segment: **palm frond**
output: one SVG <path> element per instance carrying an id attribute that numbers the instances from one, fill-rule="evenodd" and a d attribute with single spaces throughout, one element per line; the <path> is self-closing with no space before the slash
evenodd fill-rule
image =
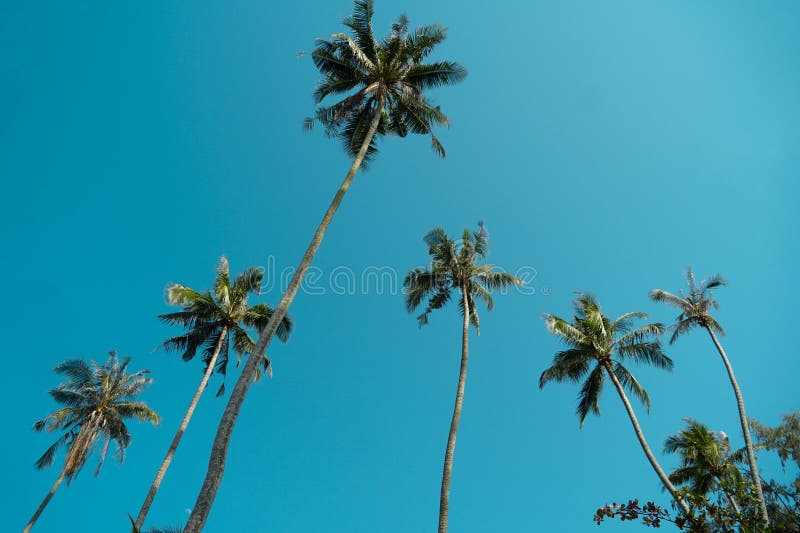
<path id="1" fill-rule="evenodd" d="M 620 363 L 616 363 L 613 368 L 614 372 L 625 389 L 626 389 L 645 406 L 648 414 L 650 410 L 650 401 L 648 393 L 646 391 L 631 373 Z"/>
<path id="2" fill-rule="evenodd" d="M 253 306 L 243 314 L 243 323 L 259 332 L 265 329 L 274 312 L 273 308 L 266 304 L 261 303 Z M 293 330 L 294 326 L 293 319 L 287 313 L 279 323 L 276 330 L 276 335 L 283 343 L 287 342 Z"/>
<path id="3" fill-rule="evenodd" d="M 544 316 L 547 329 L 552 333 L 556 335 L 564 342 L 569 345 L 579 348 L 584 347 L 587 343 L 587 339 L 586 335 L 572 324 L 561 318 L 551 314 L 545 313 Z"/>
<path id="4" fill-rule="evenodd" d="M 660 289 L 654 289 L 649 294 L 650 299 L 654 301 L 654 302 L 663 303 L 682 311 L 686 309 L 689 305 L 686 299 L 682 298 L 671 293 Z"/>
<path id="5" fill-rule="evenodd" d="M 624 346 L 639 343 L 649 338 L 660 336 L 664 330 L 664 326 L 659 323 L 652 323 L 627 332 L 618 338 L 613 344 L 620 346 Z"/>
<path id="6" fill-rule="evenodd" d="M 482 273 L 477 276 L 490 290 L 501 290 L 512 286 L 524 284 L 521 280 L 512 274 L 504 272 L 485 272 L 487 273 Z"/>
<path id="7" fill-rule="evenodd" d="M 612 322 L 612 326 L 615 331 L 621 333 L 628 333 L 636 320 L 642 320 L 648 318 L 647 313 L 636 311 L 626 313 L 618 317 Z"/>
<path id="8" fill-rule="evenodd" d="M 373 63 L 378 61 L 377 54 L 378 45 L 374 37 L 371 21 L 374 14 L 374 6 L 372 0 L 355 0 L 352 14 L 343 20 L 343 24 L 352 30 L 354 39 L 356 45 Z"/>
<path id="9" fill-rule="evenodd" d="M 443 61 L 429 64 L 416 64 L 408 71 L 405 81 L 421 89 L 430 89 L 455 84 L 464 80 L 467 76 L 467 72 L 465 68 L 456 62 L 450 61 Z"/>
<path id="10" fill-rule="evenodd" d="M 201 302 L 209 303 L 210 299 L 210 294 L 202 294 L 184 285 L 173 283 L 166 288 L 165 293 L 167 301 L 170 305 L 182 306 L 186 306 Z"/>
<path id="11" fill-rule="evenodd" d="M 71 385 L 75 390 L 79 390 L 89 385 L 93 382 L 94 376 L 92 370 L 88 364 L 82 360 L 78 359 L 70 359 L 58 364 L 53 370 L 56 373 L 61 374 L 67 377 Z"/>
<path id="12" fill-rule="evenodd" d="M 719 274 L 715 274 L 710 276 L 702 281 L 700 286 L 700 290 L 704 292 L 704 291 L 709 290 L 723 286 L 728 284 L 726 280 Z"/>
<path id="13" fill-rule="evenodd" d="M 551 381 L 555 381 L 559 382 L 566 381 L 577 382 L 581 380 L 589 370 L 590 363 L 594 358 L 593 354 L 588 350 L 581 348 L 574 348 L 555 353 L 553 364 L 540 375 L 539 382 L 539 387 L 543 388 L 545 384 Z"/>
<path id="14" fill-rule="evenodd" d="M 35 463 L 36 469 L 40 470 L 48 467 L 52 465 L 54 461 L 55 455 L 60 448 L 68 445 L 73 436 L 73 432 L 68 431 L 58 439 L 45 452 Z"/>
<path id="15" fill-rule="evenodd" d="M 660 342 L 656 341 L 643 342 L 628 344 L 621 346 L 617 346 L 616 351 L 620 358 L 624 360 L 630 360 L 663 369 L 672 370 L 674 366 L 673 362 L 662 350 Z"/>
<path id="16" fill-rule="evenodd" d="M 602 366 L 597 365 L 592 371 L 582 386 L 578 396 L 578 404 L 576 411 L 580 421 L 580 427 L 583 427 L 585 420 L 589 413 L 600 416 L 599 399 L 602 390 L 604 381 L 603 370 Z"/>
<path id="17" fill-rule="evenodd" d="M 418 308 L 421 303 L 433 293 L 439 290 L 441 283 L 441 277 L 427 269 L 416 268 L 408 273 L 404 280 L 405 304 L 408 312 L 412 312 Z"/>
<path id="18" fill-rule="evenodd" d="M 672 334 L 669 341 L 669 344 L 673 344 L 679 337 L 689 332 L 693 327 L 698 325 L 697 321 L 692 318 L 685 318 L 681 319 L 680 316 L 677 322 L 670 327 Z"/>
<path id="19" fill-rule="evenodd" d="M 442 26 L 438 24 L 424 25 L 419 27 L 411 34 L 407 38 L 406 43 L 406 47 L 409 57 L 416 63 L 420 62 L 432 52 L 435 47 L 446 39 L 447 35 L 446 29 Z"/>
<path id="20" fill-rule="evenodd" d="M 256 267 L 250 267 L 237 276 L 236 277 L 234 283 L 234 289 L 239 297 L 244 297 L 249 293 L 258 294 L 261 290 L 261 284 L 263 277 L 263 269 Z"/>

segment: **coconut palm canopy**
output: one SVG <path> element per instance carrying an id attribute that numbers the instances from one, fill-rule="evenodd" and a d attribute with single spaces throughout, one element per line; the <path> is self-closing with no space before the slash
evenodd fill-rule
<path id="1" fill-rule="evenodd" d="M 159 418 L 155 411 L 136 398 L 152 380 L 147 369 L 130 374 L 126 373 L 131 358 L 120 359 L 112 351 L 104 365 L 77 359 L 66 360 L 55 367 L 53 371 L 64 376 L 68 379 L 50 392 L 51 397 L 63 406 L 37 422 L 33 426 L 36 431 L 64 431 L 61 436 L 36 462 L 36 467 L 41 469 L 52 465 L 59 450 L 63 448 L 68 449 L 67 462 L 64 467 L 67 482 L 73 480 L 86 463 L 93 451 L 97 448 L 99 460 L 94 475 L 99 473 L 112 443 L 116 446 L 115 455 L 120 462 L 124 460 L 125 452 L 131 441 L 131 435 L 126 422 L 130 419 L 159 423 Z"/>
<path id="2" fill-rule="evenodd" d="M 710 431 L 707 426 L 695 420 L 686 419 L 687 427 L 678 433 L 667 438 L 663 447 L 666 453 L 677 454 L 680 459 L 680 466 L 669 475 L 671 481 L 679 485 L 687 484 L 695 491 L 701 494 L 705 494 L 715 489 L 723 479 L 740 481 L 744 478 L 736 465 L 746 459 L 746 449 L 731 450 L 729 438 L 723 433 Z"/>
<path id="3" fill-rule="evenodd" d="M 650 292 L 650 298 L 654 301 L 663 303 L 679 310 L 680 313 L 671 327 L 672 333 L 670 340 L 670 344 L 674 343 L 679 337 L 687 333 L 694 327 L 703 327 L 707 326 L 719 333 L 724 334 L 724 330 L 711 314 L 712 310 L 720 308 L 717 302 L 713 297 L 712 290 L 728 284 L 721 275 L 716 274 L 697 283 L 691 268 L 687 268 L 686 275 L 686 290 L 681 290 L 678 295 L 660 289 L 656 289 Z"/>
<path id="4" fill-rule="evenodd" d="M 437 24 L 421 26 L 412 31 L 405 15 L 399 17 L 385 38 L 377 39 L 373 32 L 374 1 L 370 0 L 355 0 L 352 14 L 342 21 L 350 32 L 333 34 L 330 39 L 318 39 L 312 58 L 322 76 L 313 94 L 315 102 L 320 103 L 329 97 L 347 96 L 328 106 L 319 107 L 314 117 L 306 119 L 305 126 L 310 129 L 315 122 L 323 126 L 327 135 L 339 138 L 348 154 L 355 157 L 366 137 L 374 112 L 379 111 L 382 115 L 375 137 L 371 140 L 365 159 L 365 164 L 377 154 L 377 138 L 387 135 L 405 137 L 408 133 L 430 135 L 433 150 L 441 156 L 445 157 L 445 150 L 433 131 L 436 126 L 449 126 L 449 120 L 439 107 L 424 94 L 427 90 L 460 82 L 466 77 L 466 69 L 454 61 L 429 62 L 425 60 L 447 36 L 445 28 Z"/>
<path id="5" fill-rule="evenodd" d="M 428 299 L 409 315 L 398 292 L 410 267 L 430 264 L 422 235 L 439 224 L 458 242 L 462 228 L 484 218 L 491 233 L 491 253 L 485 261 L 525 278 L 527 285 L 494 295 L 493 312 L 477 299 L 481 337 L 470 327 L 472 353 L 453 481 L 452 531 L 458 533 L 497 531 L 649 531 L 635 524 L 592 525 L 594 508 L 616 497 L 670 505 L 639 450 L 616 393 L 606 381 L 600 399 L 601 419 L 589 414 L 581 432 L 574 413 L 583 381 L 536 385 L 561 345 L 539 318 L 544 311 L 572 321 L 572 290 L 592 291 L 609 318 L 638 309 L 668 327 L 681 311 L 648 300 L 647 292 L 656 287 L 680 296 L 685 266 L 691 264 L 697 280 L 719 271 L 731 285 L 711 290 L 721 309 L 710 313 L 727 332 L 721 339 L 735 367 L 750 417 L 775 426 L 779 414 L 797 408 L 800 361 L 793 337 L 795 302 L 800 301 L 798 232 L 800 88 L 800 1 L 760 2 L 556 2 L 471 3 L 453 0 L 375 0 L 371 29 L 380 44 L 400 14 L 407 13 L 409 36 L 425 24 L 442 24 L 448 35 L 421 63 L 455 60 L 469 71 L 463 82 L 422 91 L 452 124 L 430 127 L 448 153 L 440 161 L 427 134 L 382 135 L 368 173 L 358 173 L 314 260 L 325 295 L 301 290 L 289 311 L 297 326 L 286 346 L 274 340 L 267 350 L 276 378 L 251 386 L 229 448 L 231 460 L 206 529 L 214 531 L 432 531 L 445 434 L 455 386 L 460 317 L 456 295 L 418 330 Z M 85 521 L 72 518 L 89 501 L 93 521 L 127 533 L 126 513 L 135 514 L 203 370 L 204 344 L 185 365 L 180 352 L 149 352 L 163 340 L 189 330 L 160 324 L 156 315 L 180 311 L 162 296 L 169 281 L 213 294 L 214 265 L 223 252 L 230 260 L 231 281 L 248 266 L 266 267 L 261 296 L 248 299 L 278 307 L 288 268 L 295 267 L 350 162 L 339 137 L 325 138 L 323 123 L 304 133 L 301 120 L 316 113 L 312 92 L 323 78 L 312 59 L 316 39 L 353 31 L 339 22 L 354 11 L 352 0 L 298 3 L 243 0 L 235 2 L 4 2 L 3 17 L 2 136 L 4 297 L 5 399 L 12 408 L 0 447 L 3 474 L 14 486 L 3 494 L 9 529 L 18 533 L 55 478 L 64 456 L 63 447 L 50 468 L 37 472 L 32 464 L 62 433 L 34 433 L 30 425 L 58 407 L 47 392 L 63 380 L 50 372 L 61 360 L 88 354 L 102 364 L 110 346 L 133 357 L 129 372 L 150 368 L 155 381 L 141 397 L 165 418 L 157 429 L 127 421 L 133 439 L 121 469 L 113 459 L 114 443 L 99 478 L 92 478 L 97 454 L 68 488 L 64 482 L 33 532 L 86 533 Z M 675 361 L 674 374 L 621 360 L 650 395 L 651 414 L 629 393 L 656 455 L 670 473 L 679 459 L 660 452 L 688 415 L 728 434 L 733 448 L 744 446 L 729 383 L 706 332 L 696 327 L 669 348 L 670 329 L 661 336 L 664 352 Z M 143 530 L 186 522 L 209 458 L 212 434 L 240 369 L 231 339 L 225 396 L 213 398 L 224 378 L 215 372 Z M 360 290 L 360 272 L 369 266 L 394 268 L 394 296 Z M 327 276 L 339 265 L 352 270 L 355 290 L 335 291 Z M 329 108 L 364 86 L 324 97 L 320 105 Z M 778 460 L 763 465 L 765 482 L 780 475 Z M 758 465 L 774 453 L 762 449 Z"/>
<path id="6" fill-rule="evenodd" d="M 34 463 L 38 470 L 52 465 L 59 449 L 66 448 L 64 461 L 56 480 L 23 529 L 23 533 L 27 533 L 33 528 L 64 480 L 69 484 L 79 473 L 95 450 L 99 450 L 99 460 L 94 476 L 98 475 L 104 462 L 111 443 L 115 443 L 117 459 L 122 463 L 131 440 L 131 435 L 126 424 L 129 419 L 159 423 L 159 415 L 136 397 L 152 382 L 147 369 L 129 375 L 126 370 L 131 358 L 119 359 L 113 351 L 102 366 L 93 361 L 89 363 L 79 359 L 72 359 L 62 362 L 53 369 L 57 373 L 63 375 L 68 379 L 49 392 L 52 398 L 63 406 L 35 423 L 33 427 L 36 431 L 63 431 L 63 435 Z"/>
<path id="7" fill-rule="evenodd" d="M 664 329 L 661 324 L 655 323 L 634 327 L 637 320 L 648 318 L 646 313 L 638 312 L 628 312 L 612 320 L 603 314 L 595 298 L 589 294 L 579 292 L 574 302 L 574 315 L 570 321 L 551 314 L 544 314 L 548 330 L 561 339 L 568 348 L 555 354 L 552 365 L 541 374 L 539 381 L 540 388 L 551 381 L 583 382 L 579 393 L 576 413 L 582 426 L 589 413 L 600 415 L 599 399 L 604 385 L 606 364 L 611 364 L 614 372 L 627 391 L 639 400 L 649 411 L 650 401 L 648 393 L 623 363 L 632 362 L 669 370 L 673 369 L 673 362 L 662 350 L 658 337 Z"/>
<path id="8" fill-rule="evenodd" d="M 489 235 L 484 225 L 481 221 L 478 230 L 474 232 L 465 229 L 459 241 L 450 239 L 442 228 L 434 228 L 423 238 L 428 248 L 431 265 L 426 268 L 416 268 L 407 275 L 404 282 L 406 306 L 409 312 L 416 310 L 427 299 L 427 305 L 418 320 L 420 326 L 428 324 L 430 313 L 445 306 L 455 292 L 462 315 L 465 308 L 461 288 L 466 291 L 471 324 L 479 334 L 480 322 L 477 301 L 483 302 L 490 311 L 495 306 L 491 291 L 502 290 L 514 285 L 522 284 L 521 280 L 509 273 L 496 271 L 494 265 L 478 263 L 488 255 Z"/>
<path id="9" fill-rule="evenodd" d="M 263 302 L 250 306 L 249 296 L 260 293 L 264 271 L 255 267 L 248 268 L 232 280 L 228 259 L 223 255 L 218 264 L 213 289 L 200 292 L 181 284 L 172 284 L 165 290 L 169 304 L 182 306 L 182 310 L 160 315 L 159 319 L 168 324 L 181 326 L 187 329 L 186 333 L 168 339 L 161 345 L 167 350 L 181 353 L 184 361 L 191 361 L 196 355 L 198 350 L 202 350 L 204 363 L 208 364 L 220 339 L 224 327 L 229 332 L 222 340 L 222 347 L 215 365 L 215 371 L 225 377 L 228 368 L 231 345 L 237 357 L 237 366 L 244 355 L 250 355 L 255 344 L 247 328 L 257 332 L 264 327 L 272 315 L 273 308 Z M 293 328 L 292 319 L 287 316 L 280 322 L 276 334 L 285 343 Z M 259 368 L 271 373 L 269 358 L 265 356 Z M 224 394 L 224 382 L 217 391 L 218 396 Z"/>

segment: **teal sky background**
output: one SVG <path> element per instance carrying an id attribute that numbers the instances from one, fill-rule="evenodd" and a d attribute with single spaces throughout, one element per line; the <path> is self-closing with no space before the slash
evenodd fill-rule
<path id="1" fill-rule="evenodd" d="M 701 276 L 721 272 L 731 284 L 717 292 L 727 348 L 744 393 L 749 415 L 771 425 L 798 404 L 796 322 L 798 254 L 797 177 L 800 170 L 800 3 L 793 1 L 522 1 L 482 3 L 377 0 L 374 28 L 382 36 L 397 15 L 407 13 L 413 25 L 441 22 L 451 34 L 434 58 L 458 60 L 471 72 L 464 84 L 433 93 L 453 124 L 438 134 L 449 153 L 445 162 L 435 158 L 425 137 L 385 140 L 370 171 L 359 174 L 315 261 L 325 276 L 341 265 L 360 275 L 367 266 L 391 267 L 401 276 L 427 258 L 421 236 L 437 225 L 454 235 L 484 219 L 491 234 L 491 262 L 509 271 L 535 268 L 534 293 L 497 296 L 495 311 L 482 313 L 481 337 L 473 336 L 465 403 L 455 460 L 450 519 L 452 532 L 598 531 L 590 517 L 605 502 L 636 497 L 667 503 L 611 387 L 604 392 L 601 418 L 590 418 L 580 431 L 575 413 L 577 386 L 554 384 L 538 391 L 537 378 L 560 345 L 544 329 L 541 312 L 570 315 L 573 290 L 592 290 L 609 315 L 640 309 L 667 323 L 676 313 L 647 301 L 650 288 L 679 289 L 687 264 Z M 66 357 L 103 358 L 111 348 L 133 357 L 132 369 L 151 368 L 156 382 L 143 396 L 164 418 L 159 428 L 135 424 L 126 464 L 107 463 L 97 480 L 89 469 L 57 494 L 34 530 L 41 532 L 126 531 L 126 513 L 136 513 L 202 372 L 202 365 L 151 349 L 176 331 L 160 325 L 155 316 L 168 311 L 162 289 L 173 280 L 200 289 L 210 286 L 219 255 L 228 254 L 234 272 L 275 259 L 278 270 L 296 264 L 350 162 L 338 144 L 318 132 L 302 133 L 301 120 L 315 111 L 310 95 L 318 76 L 308 55 L 316 39 L 338 31 L 352 4 L 340 0 L 299 4 L 268 2 L 3 2 L 0 6 L 0 171 L 3 183 L 2 246 L 5 428 L 0 457 L 6 487 L 1 507 L 9 530 L 21 529 L 57 475 L 57 468 L 36 472 L 32 464 L 56 436 L 33 433 L 31 424 L 55 408 L 46 391 L 59 384 L 51 368 Z M 227 471 L 206 531 L 386 533 L 435 530 L 439 483 L 459 364 L 460 320 L 455 305 L 436 313 L 423 330 L 405 310 L 401 294 L 323 294 L 300 294 L 291 309 L 297 329 L 288 345 L 272 344 L 274 377 L 252 388 L 233 437 Z M 698 331 L 667 350 L 677 364 L 673 373 L 633 367 L 654 403 L 650 415 L 636 408 L 654 450 L 690 416 L 726 432 L 740 445 L 735 403 L 722 365 L 709 340 Z M 213 398 L 218 379 L 203 399 L 150 514 L 152 526 L 185 522 L 203 478 L 213 433 L 226 400 Z M 602 531 L 634 531 L 642 526 L 608 522 Z M 275 304 L 281 295 L 274 289 L 260 300 Z M 777 472 L 775 461 L 765 460 L 766 477 Z"/>

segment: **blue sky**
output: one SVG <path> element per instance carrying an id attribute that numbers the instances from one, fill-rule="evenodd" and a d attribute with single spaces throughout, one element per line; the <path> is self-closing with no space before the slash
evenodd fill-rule
<path id="1" fill-rule="evenodd" d="M 434 157 L 425 138 L 389 139 L 369 171 L 358 176 L 315 262 L 325 277 L 340 266 L 359 274 L 372 265 L 394 269 L 400 276 L 427 258 L 421 236 L 436 225 L 455 235 L 483 219 L 492 235 L 491 262 L 508 270 L 534 268 L 533 293 L 498 295 L 494 312 L 483 312 L 481 337 L 473 336 L 465 405 L 456 453 L 450 516 L 452 532 L 595 531 L 591 516 L 602 503 L 634 497 L 667 501 L 642 454 L 619 400 L 606 390 L 601 414 L 580 430 L 574 412 L 577 388 L 555 384 L 539 392 L 535 381 L 560 345 L 544 329 L 541 312 L 569 315 L 573 290 L 594 291 L 608 315 L 643 309 L 665 323 L 675 314 L 646 300 L 652 287 L 677 290 L 690 263 L 700 275 L 723 272 L 731 286 L 717 292 L 727 348 L 744 392 L 749 414 L 770 425 L 797 404 L 793 304 L 797 299 L 797 177 L 800 166 L 799 4 L 790 0 L 765 2 L 515 2 L 467 7 L 463 2 L 377 1 L 376 33 L 383 34 L 402 11 L 416 24 L 441 22 L 451 33 L 435 57 L 458 60 L 471 72 L 464 84 L 433 93 L 453 123 L 439 135 L 449 153 L 445 162 Z M 104 358 L 109 348 L 134 357 L 133 368 L 151 368 L 156 381 L 143 397 L 164 416 L 160 427 L 137 426 L 125 465 L 107 464 L 97 480 L 87 471 L 57 494 L 37 525 L 36 531 L 123 531 L 127 511 L 135 514 L 201 374 L 201 366 L 151 349 L 174 331 L 159 324 L 155 316 L 168 310 L 162 290 L 171 281 L 207 288 L 219 255 L 227 253 L 234 271 L 274 259 L 277 270 L 295 264 L 350 162 L 339 146 L 318 132 L 302 133 L 300 123 L 315 110 L 310 95 L 317 77 L 308 55 L 315 39 L 338 31 L 351 2 L 338 0 L 301 6 L 260 2 L 7 2 L 0 6 L 0 170 L 4 193 L 2 258 L 6 304 L 0 312 L 6 349 L 6 437 L 0 445 L 0 467 L 14 488 L 3 495 L 6 522 L 21 529 L 57 475 L 55 468 L 37 473 L 32 464 L 54 438 L 32 432 L 30 424 L 55 408 L 46 391 L 59 383 L 51 368 L 66 357 Z M 397 293 L 336 294 L 328 288 L 324 294 L 300 294 L 291 310 L 298 327 L 289 344 L 271 346 L 275 377 L 252 388 L 235 433 L 226 474 L 206 531 L 430 532 L 436 522 L 441 464 L 458 371 L 460 321 L 455 307 L 442 310 L 420 331 Z M 726 431 L 739 444 L 735 404 L 721 363 L 706 338 L 696 333 L 668 349 L 677 364 L 674 373 L 634 368 L 653 400 L 650 416 L 637 411 L 654 449 L 689 416 Z M 214 430 L 225 401 L 204 396 L 150 515 L 154 526 L 184 522 L 201 483 Z M 634 530 L 639 526 L 608 523 L 604 531 Z M 280 294 L 274 289 L 262 299 L 275 304 Z"/>

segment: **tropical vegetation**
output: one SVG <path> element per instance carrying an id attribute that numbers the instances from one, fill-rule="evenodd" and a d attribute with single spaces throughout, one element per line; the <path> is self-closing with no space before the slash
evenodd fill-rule
<path id="1" fill-rule="evenodd" d="M 105 363 L 100 365 L 93 361 L 87 363 L 78 359 L 66 360 L 55 367 L 53 371 L 67 378 L 58 387 L 50 391 L 50 395 L 61 407 L 33 425 L 35 431 L 64 432 L 35 463 L 37 469 L 47 468 L 53 464 L 57 453 L 62 448 L 66 450 L 63 465 L 56 480 L 24 529 L 23 533 L 30 531 L 63 481 L 71 482 L 80 472 L 93 452 L 98 451 L 99 461 L 95 471 L 95 476 L 99 474 L 112 442 L 116 448 L 115 455 L 121 464 L 124 460 L 125 452 L 131 442 L 131 435 L 125 421 L 132 419 L 158 424 L 159 420 L 157 413 L 143 402 L 136 399 L 152 380 L 147 369 L 131 373 L 126 372 L 131 358 L 119 359 L 115 353 L 111 352 Z"/>
<path id="2" fill-rule="evenodd" d="M 406 277 L 404 283 L 406 307 L 409 312 L 413 312 L 426 300 L 427 304 L 423 313 L 417 317 L 420 326 L 427 324 L 429 315 L 435 310 L 443 308 L 455 294 L 462 317 L 461 340 L 461 361 L 454 408 L 446 448 L 440 493 L 440 505 L 438 527 L 439 533 L 444 533 L 448 530 L 449 498 L 456 439 L 463 404 L 469 349 L 469 330 L 471 324 L 479 335 L 479 317 L 476 301 L 484 302 L 489 310 L 493 310 L 494 304 L 491 291 L 502 290 L 516 284 L 522 284 L 521 280 L 508 273 L 495 271 L 492 265 L 478 263 L 488 255 L 489 234 L 481 221 L 476 232 L 464 230 L 460 242 L 449 238 L 441 227 L 433 229 L 424 238 L 430 258 L 430 268 L 414 268 Z"/>
<path id="3" fill-rule="evenodd" d="M 447 61 L 427 63 L 426 59 L 446 37 L 446 30 L 438 25 L 425 25 L 411 32 L 406 16 L 399 17 L 386 38 L 379 40 L 374 36 L 371 23 L 374 12 L 373 0 L 354 0 L 353 13 L 342 22 L 350 33 L 335 33 L 329 40 L 319 39 L 311 56 L 322 77 L 313 95 L 317 104 L 330 96 L 350 94 L 333 105 L 320 107 L 313 118 L 304 123 L 308 129 L 317 121 L 325 128 L 326 135 L 338 138 L 353 161 L 340 186 L 316 230 L 285 292 L 268 323 L 261 331 L 253 353 L 255 357 L 248 358 L 229 398 L 214 440 L 205 478 L 186 526 L 187 533 L 199 533 L 206 522 L 223 476 L 229 443 L 246 395 L 258 368 L 258 358 L 264 353 L 295 297 L 328 228 L 359 168 L 377 154 L 377 138 L 389 135 L 404 137 L 410 133 L 429 135 L 435 152 L 444 157 L 445 151 L 432 129 L 449 124 L 445 114 L 424 95 L 427 89 L 454 84 L 464 79 L 467 71 L 458 63 Z"/>
<path id="4" fill-rule="evenodd" d="M 548 330 L 562 341 L 568 348 L 555 354 L 552 365 L 542 372 L 538 383 L 541 389 L 550 381 L 578 383 L 583 380 L 578 397 L 577 414 L 582 427 L 588 414 L 600 415 L 599 398 L 607 379 L 611 381 L 626 410 L 641 448 L 663 485 L 687 516 L 692 513 L 658 462 L 646 439 L 627 395 L 626 390 L 639 400 L 649 411 L 650 401 L 648 393 L 623 363 L 630 362 L 645 364 L 668 370 L 672 370 L 673 362 L 663 351 L 658 336 L 663 332 L 663 325 L 655 323 L 634 327 L 637 320 L 648 318 L 645 313 L 636 311 L 623 314 L 613 320 L 602 313 L 598 303 L 592 295 L 579 292 L 574 302 L 574 315 L 570 321 L 548 313 L 544 315 Z"/>
<path id="5" fill-rule="evenodd" d="M 214 371 L 224 377 L 227 373 L 231 344 L 237 357 L 237 366 L 243 357 L 252 353 L 255 344 L 247 329 L 262 330 L 273 314 L 273 309 L 262 302 L 251 306 L 248 300 L 249 295 L 259 295 L 264 271 L 255 267 L 249 268 L 231 280 L 228 258 L 222 255 L 217 267 L 217 273 L 212 291 L 199 292 L 182 284 L 171 284 L 166 290 L 167 302 L 172 305 L 181 306 L 180 311 L 160 315 L 159 319 L 168 324 L 187 328 L 187 333 L 163 341 L 164 349 L 181 353 L 183 361 L 192 361 L 199 350 L 203 350 L 204 373 L 184 416 L 150 487 L 134 524 L 137 529 L 141 529 L 158 490 L 211 376 Z M 294 325 L 287 314 L 278 326 L 277 335 L 281 341 L 286 342 Z M 258 368 L 267 373 L 271 372 L 270 360 L 262 354 Z M 224 381 L 218 390 L 217 396 L 224 394 Z M 261 373 L 257 372 L 254 379 L 260 378 Z"/>
<path id="6" fill-rule="evenodd" d="M 553 381 L 579 385 L 576 412 L 581 429 L 590 415 L 600 415 L 601 392 L 610 384 L 622 403 L 640 448 L 671 500 L 667 505 L 636 499 L 600 506 L 593 518 L 599 524 L 611 517 L 659 528 L 664 522 L 695 533 L 797 533 L 800 526 L 800 411 L 788 412 L 774 428 L 747 417 L 742 391 L 720 337 L 726 333 L 714 315 L 719 306 L 712 292 L 728 284 L 719 273 L 699 282 L 690 267 L 686 272 L 686 286 L 676 293 L 655 288 L 648 297 L 680 312 L 670 326 L 650 321 L 646 313 L 632 310 L 614 318 L 603 313 L 597 299 L 588 292 L 576 292 L 571 318 L 544 313 L 546 329 L 563 344 L 537 379 L 540 390 Z M 221 381 L 216 396 L 224 396 L 231 363 L 240 369 L 215 432 L 203 480 L 185 526 L 148 529 L 152 533 L 200 533 L 206 525 L 223 478 L 232 435 L 251 384 L 273 371 L 266 351 L 274 337 L 285 343 L 294 329 L 289 310 L 333 220 L 357 174 L 377 158 L 380 142 L 389 137 L 426 136 L 435 155 L 445 158 L 445 148 L 435 132 L 451 123 L 430 92 L 461 82 L 468 73 L 458 62 L 430 58 L 448 36 L 444 26 L 431 24 L 412 29 L 406 15 L 398 16 L 385 37 L 377 38 L 373 30 L 374 1 L 354 0 L 351 14 L 341 21 L 345 29 L 317 41 L 311 57 L 320 77 L 313 94 L 316 111 L 302 123 L 306 131 L 317 127 L 341 144 L 351 163 L 276 307 L 254 301 L 263 291 L 264 271 L 253 266 L 232 277 L 227 257 L 221 255 L 211 289 L 199 290 L 175 282 L 166 287 L 166 302 L 178 308 L 157 316 L 162 323 L 182 329 L 158 345 L 187 361 L 202 360 L 203 373 L 136 517 L 128 516 L 133 533 L 142 533 L 155 498 L 202 397 L 216 372 Z M 61 485 L 75 479 L 92 456 L 97 456 L 96 477 L 111 449 L 121 464 L 131 443 L 130 420 L 159 424 L 159 415 L 139 398 L 153 380 L 148 369 L 129 373 L 130 358 L 111 353 L 103 364 L 68 358 L 53 369 L 64 381 L 48 393 L 60 407 L 33 425 L 35 432 L 59 432 L 58 438 L 35 463 L 37 470 L 52 466 L 63 449 L 63 462 L 56 480 L 24 528 L 26 533 L 35 525 Z M 524 282 L 488 262 L 489 234 L 482 221 L 453 239 L 439 226 L 424 235 L 428 266 L 411 269 L 403 280 L 405 311 L 415 314 L 419 327 L 428 325 L 433 314 L 454 300 L 460 315 L 460 365 L 439 490 L 438 533 L 447 533 L 451 521 L 450 502 L 456 443 L 463 410 L 472 331 L 480 336 L 479 307 L 494 310 L 494 296 Z M 663 455 L 678 466 L 665 471 L 649 443 L 632 404 L 631 395 L 650 413 L 651 397 L 629 368 L 636 364 L 670 372 L 675 365 L 660 338 L 667 333 L 669 346 L 698 327 L 706 332 L 723 364 L 734 395 L 743 447 L 734 446 L 729 436 L 712 424 L 685 417 L 685 425 L 664 440 Z M 760 473 L 757 459 L 773 453 L 781 463 L 783 478 Z M 73 515 L 92 516 L 92 506 L 106 505 L 102 494 L 94 503 L 71 507 Z M 512 319 L 524 329 L 535 321 L 525 314 Z M 598 230 L 591 238 L 613 242 Z M 473 38 L 479 45 L 486 37 L 477 33 Z M 88 323 L 89 334 L 99 329 Z"/>
<path id="7" fill-rule="evenodd" d="M 687 287 L 677 295 L 660 289 L 651 290 L 650 297 L 654 301 L 663 303 L 681 311 L 672 327 L 671 345 L 678 338 L 696 327 L 704 329 L 709 335 L 724 365 L 735 396 L 742 433 L 745 443 L 750 472 L 761 510 L 761 518 L 765 524 L 769 524 L 769 516 L 764 497 L 743 398 L 740 388 L 735 376 L 732 365 L 716 334 L 724 334 L 724 330 L 711 314 L 712 310 L 719 307 L 712 293 L 713 289 L 723 286 L 727 283 L 718 273 L 697 284 L 692 269 L 688 268 L 686 272 Z"/>

